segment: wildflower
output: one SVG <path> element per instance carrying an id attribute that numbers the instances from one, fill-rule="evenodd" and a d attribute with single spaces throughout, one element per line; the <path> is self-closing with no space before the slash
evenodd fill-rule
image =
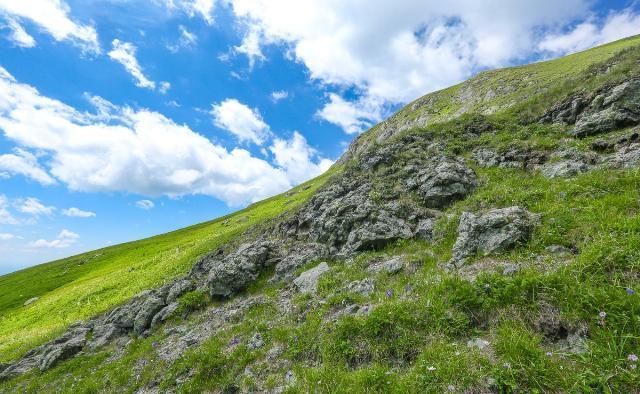
<path id="1" fill-rule="evenodd" d="M 454 385 L 448 385 L 447 390 L 450 392 L 455 392 L 456 389 Z"/>
<path id="2" fill-rule="evenodd" d="M 598 315 L 601 319 L 605 319 L 607 317 L 607 313 L 603 311 L 601 311 Z"/>
<path id="3" fill-rule="evenodd" d="M 158 342 L 154 342 L 156 341 L 152 342 L 152 347 L 155 348 L 158 346 Z"/>
<path id="4" fill-rule="evenodd" d="M 631 288 L 627 288 L 626 291 L 627 294 L 630 295 L 634 295 L 635 293 L 635 291 Z"/>
<path id="5" fill-rule="evenodd" d="M 390 289 L 386 291 L 386 295 L 389 299 L 390 298 L 393 296 L 393 291 Z"/>
<path id="6" fill-rule="evenodd" d="M 552 355 L 552 352 L 548 352 L 545 354 L 549 357 L 552 357 L 553 353 Z"/>
<path id="7" fill-rule="evenodd" d="M 427 370 L 432 372 L 433 371 L 437 370 L 436 369 L 434 366 L 431 366 L 427 367 Z"/>
<path id="8" fill-rule="evenodd" d="M 627 359 L 631 362 L 634 363 L 638 362 L 638 358 L 639 359 L 637 355 L 635 354 L 630 354 Z"/>
<path id="9" fill-rule="evenodd" d="M 631 364 L 629 367 L 632 369 L 636 369 L 637 367 L 637 365 L 635 364 Z"/>
<path id="10" fill-rule="evenodd" d="M 511 364 L 507 362 L 503 364 L 503 365 L 505 369 L 509 369 L 511 368 Z"/>
<path id="11" fill-rule="evenodd" d="M 236 345 L 240 342 L 239 339 L 238 339 L 235 337 L 234 336 L 230 342 L 230 345 Z"/>

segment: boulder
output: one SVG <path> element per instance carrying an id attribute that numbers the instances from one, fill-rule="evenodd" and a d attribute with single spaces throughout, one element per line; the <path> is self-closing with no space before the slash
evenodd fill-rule
<path id="1" fill-rule="evenodd" d="M 90 330 L 87 328 L 80 328 L 71 331 L 60 339 L 45 346 L 45 350 L 40 358 L 39 367 L 40 371 L 45 371 L 60 362 L 72 357 L 81 351 L 84 347 L 86 343 L 86 339 L 87 335 Z"/>
<path id="2" fill-rule="evenodd" d="M 367 268 L 368 272 L 377 273 L 383 272 L 392 275 L 396 274 L 403 270 L 405 266 L 405 262 L 403 256 L 397 256 L 390 259 L 379 262 L 373 264 Z"/>
<path id="3" fill-rule="evenodd" d="M 470 169 L 461 163 L 451 159 L 441 157 L 435 160 L 427 166 L 418 168 L 414 176 L 404 181 L 410 189 L 415 189 L 418 195 L 422 198 L 425 205 L 430 208 L 444 208 L 457 201 L 464 199 L 468 195 L 473 192 L 477 185 L 475 173 Z"/>
<path id="4" fill-rule="evenodd" d="M 294 280 L 294 284 L 298 290 L 302 293 L 312 293 L 316 291 L 319 280 L 321 276 L 325 273 L 329 271 L 329 267 L 326 262 L 322 262 L 313 268 L 304 272 Z"/>
<path id="5" fill-rule="evenodd" d="M 255 241 L 255 242 L 243 244 L 235 251 L 221 260 L 214 264 L 209 272 L 206 282 L 212 296 L 215 297 L 228 297 L 234 293 L 244 289 L 247 285 L 256 280 L 267 264 L 271 251 L 273 247 L 270 243 L 262 241 Z"/>
<path id="6" fill-rule="evenodd" d="M 583 137 L 608 132 L 620 128 L 640 123 L 640 79 L 631 79 L 620 84 L 610 89 L 605 90 L 595 97 L 585 111 L 578 116 L 571 134 L 577 137 Z"/>
<path id="7" fill-rule="evenodd" d="M 348 292 L 355 293 L 366 297 L 370 296 L 375 290 L 375 283 L 372 279 L 368 278 L 363 280 L 350 282 L 345 289 Z"/>
<path id="8" fill-rule="evenodd" d="M 171 317 L 176 310 L 177 310 L 179 305 L 178 302 L 173 302 L 161 309 L 153 318 L 150 324 L 150 329 L 154 329 L 162 323 Z"/>
<path id="9" fill-rule="evenodd" d="M 39 300 L 39 297 L 33 297 L 24 302 L 23 306 L 28 306 L 35 302 Z"/>
<path id="10" fill-rule="evenodd" d="M 196 289 L 192 281 L 184 279 L 176 281 L 169 289 L 168 293 L 166 297 L 166 302 L 169 304 L 175 301 L 182 295 L 187 292 Z"/>
<path id="11" fill-rule="evenodd" d="M 509 208 L 493 209 L 485 213 L 477 214 L 466 211 L 461 217 L 458 229 L 458 236 L 453 249 L 453 256 L 449 264 L 455 266 L 462 266 L 466 259 L 476 254 L 487 255 L 512 248 L 519 243 L 527 241 L 531 235 L 539 217 L 518 206 L 508 207 Z"/>
<path id="12" fill-rule="evenodd" d="M 133 328 L 133 332 L 138 335 L 142 335 L 147 328 L 149 328 L 154 317 L 165 305 L 164 301 L 160 298 L 154 295 L 150 295 L 150 296 L 146 298 L 140 307 L 138 312 L 134 320 Z"/>

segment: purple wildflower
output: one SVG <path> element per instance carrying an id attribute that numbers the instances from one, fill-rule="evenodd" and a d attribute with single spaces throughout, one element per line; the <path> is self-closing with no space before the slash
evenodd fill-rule
<path id="1" fill-rule="evenodd" d="M 630 354 L 627 359 L 629 359 L 627 360 L 633 363 L 636 363 L 638 360 L 639 359 L 637 355 L 635 354 Z"/>
<path id="2" fill-rule="evenodd" d="M 238 338 L 235 337 L 234 336 L 230 342 L 230 345 L 236 345 L 240 342 Z"/>
<path id="3" fill-rule="evenodd" d="M 601 319 L 605 319 L 607 317 L 607 313 L 603 311 L 601 311 L 598 315 Z"/>
<path id="4" fill-rule="evenodd" d="M 627 294 L 630 295 L 634 295 L 635 293 L 635 291 L 631 288 L 627 288 L 626 291 Z"/>
<path id="5" fill-rule="evenodd" d="M 393 296 L 393 291 L 390 289 L 386 291 L 386 295 L 389 299 L 390 298 Z"/>

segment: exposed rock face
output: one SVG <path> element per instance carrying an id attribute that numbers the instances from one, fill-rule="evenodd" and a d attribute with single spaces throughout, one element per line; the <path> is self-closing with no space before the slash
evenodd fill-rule
<path id="1" fill-rule="evenodd" d="M 403 270 L 405 266 L 405 262 L 403 256 L 397 256 L 390 259 L 375 263 L 368 267 L 367 269 L 369 272 L 378 273 L 383 272 L 392 275 L 396 274 Z"/>
<path id="2" fill-rule="evenodd" d="M 630 79 L 616 86 L 604 89 L 589 97 L 582 95 L 572 97 L 560 103 L 550 110 L 541 120 L 548 122 L 555 122 L 576 125 L 571 132 L 572 136 L 583 137 L 604 133 L 616 129 L 640 123 L 640 79 Z"/>
<path id="3" fill-rule="evenodd" d="M 304 272 L 293 281 L 294 284 L 299 291 L 303 293 L 312 293 L 316 291 L 319 280 L 321 276 L 325 273 L 329 271 L 329 267 L 326 262 L 323 262 L 311 269 Z"/>
<path id="4" fill-rule="evenodd" d="M 592 153 L 578 151 L 574 149 L 570 149 L 554 153 L 551 157 L 554 160 L 540 167 L 542 175 L 548 178 L 562 178 L 571 177 L 589 171 L 597 164 L 599 160 L 597 155 Z"/>
<path id="5" fill-rule="evenodd" d="M 227 297 L 233 293 L 244 288 L 248 284 L 257 279 L 259 275 L 266 266 L 276 262 L 269 259 L 273 246 L 268 242 L 245 243 L 235 251 L 221 260 L 212 262 L 207 281 L 207 285 L 212 296 L 216 296 Z"/>
<path id="6" fill-rule="evenodd" d="M 442 158 L 433 161 L 426 167 L 414 168 L 415 172 L 413 177 L 406 178 L 405 183 L 409 189 L 414 189 L 423 200 L 426 206 L 430 208 L 444 208 L 456 201 L 462 200 L 474 190 L 476 186 L 476 181 L 474 172 L 457 161 Z"/>
<path id="7" fill-rule="evenodd" d="M 473 157 L 480 166 L 485 167 L 514 168 L 527 169 L 533 169 L 549 160 L 546 153 L 517 147 L 512 147 L 503 152 L 499 152 L 485 148 L 476 149 L 473 153 Z"/>
<path id="8" fill-rule="evenodd" d="M 453 266 L 462 266 L 466 259 L 478 253 L 485 255 L 511 248 L 520 243 L 528 240 L 539 218 L 537 215 L 533 214 L 518 206 L 508 208 L 494 209 L 482 214 L 476 214 L 468 212 L 463 213 L 458 228 L 458 237 L 454 246 L 452 259 L 449 264 Z"/>

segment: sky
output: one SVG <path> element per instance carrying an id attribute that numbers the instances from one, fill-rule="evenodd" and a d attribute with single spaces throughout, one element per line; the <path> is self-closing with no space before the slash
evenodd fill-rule
<path id="1" fill-rule="evenodd" d="M 327 170 L 357 136 L 415 98 L 459 82 L 482 70 L 549 59 L 640 33 L 640 2 L 623 0 L 486 0 L 450 0 L 446 2 L 419 0 L 163 0 L 0 0 L 0 274 L 97 248 L 154 235 L 218 217 L 288 189 Z"/>

